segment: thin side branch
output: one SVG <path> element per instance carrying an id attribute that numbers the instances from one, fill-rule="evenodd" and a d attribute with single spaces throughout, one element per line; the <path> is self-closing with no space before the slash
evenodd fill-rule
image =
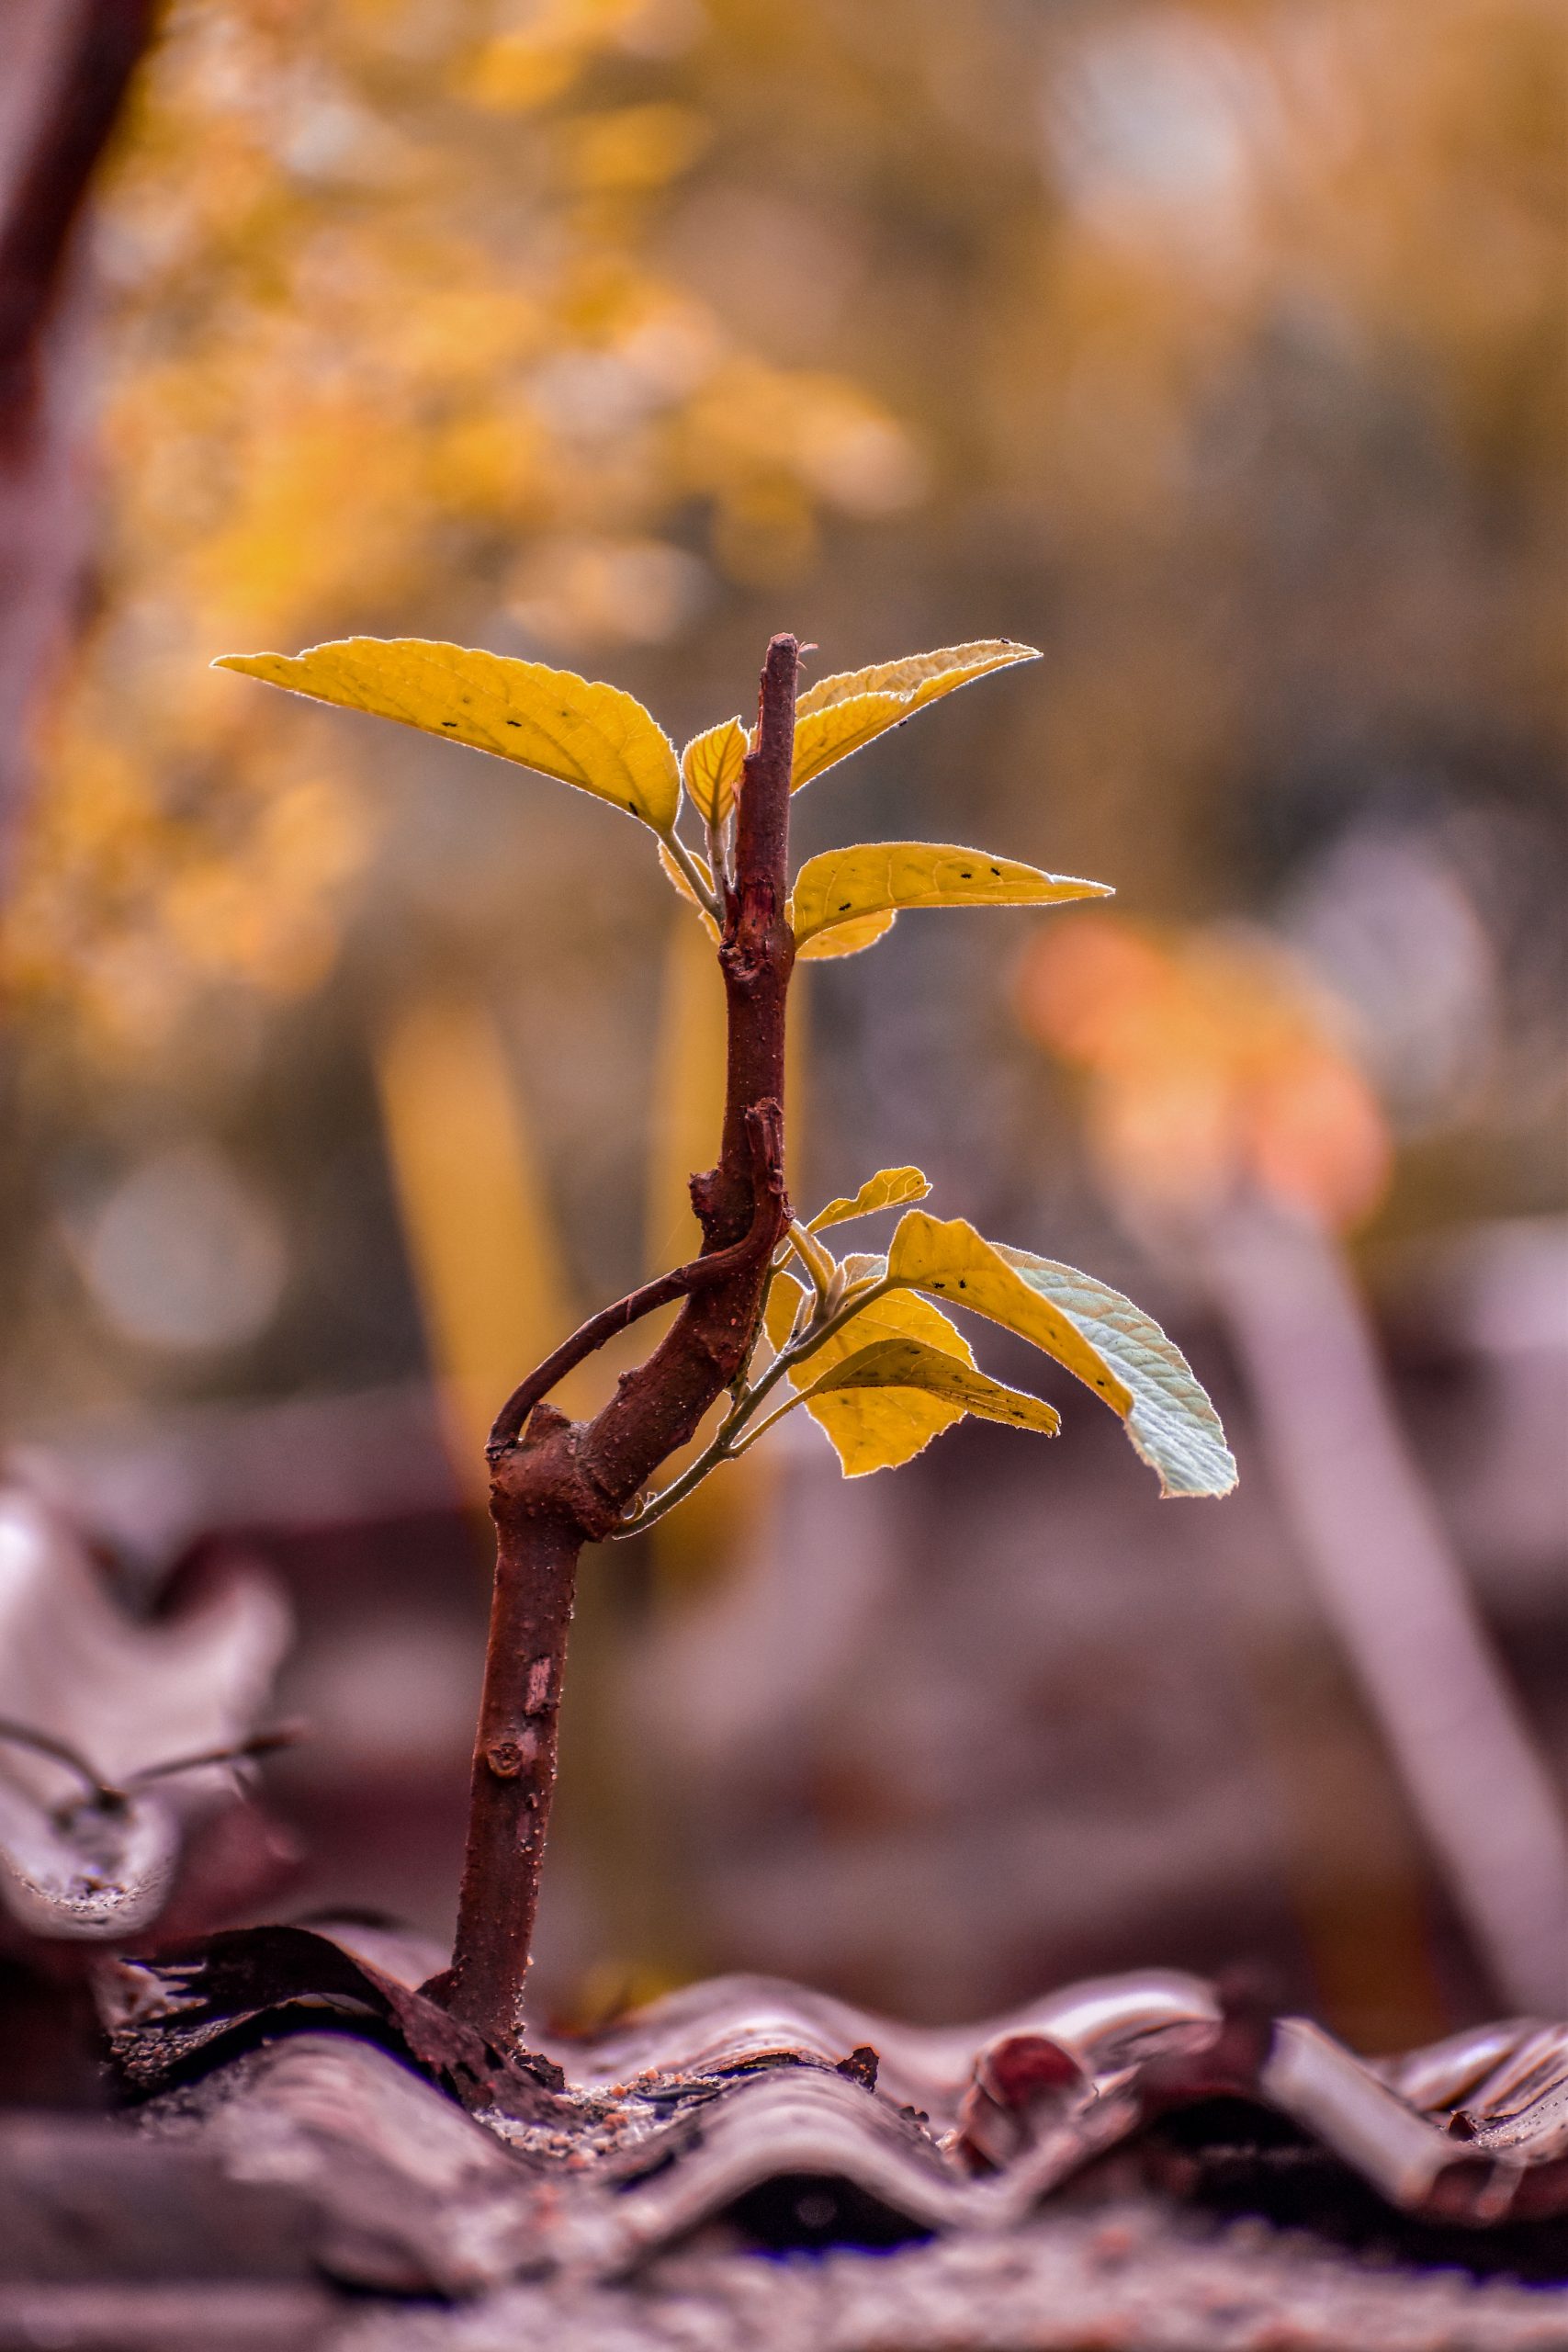
<path id="1" fill-rule="evenodd" d="M 532 1410 L 571 1370 L 634 1323 L 663 1306 L 743 1271 L 773 1250 L 777 1201 L 783 1197 L 782 1139 L 778 1122 L 765 1119 L 761 1106 L 751 1115 L 759 1164 L 767 1183 L 759 1189 L 751 1229 L 730 1249 L 706 1254 L 654 1279 L 588 1319 L 519 1385 L 498 1414 L 486 1446 L 487 1456 L 492 1464 L 515 1445 Z"/>

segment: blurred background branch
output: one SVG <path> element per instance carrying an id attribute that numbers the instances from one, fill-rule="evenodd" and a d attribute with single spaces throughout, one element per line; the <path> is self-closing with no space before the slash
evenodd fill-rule
<path id="1" fill-rule="evenodd" d="M 6 861 L 28 777 L 38 697 L 51 669 L 59 664 L 83 594 L 89 503 L 81 389 L 73 379 L 83 272 L 74 242 L 78 220 L 152 29 L 155 0 L 19 0 L 6 25 L 6 91 L 0 102 L 0 861 Z"/>

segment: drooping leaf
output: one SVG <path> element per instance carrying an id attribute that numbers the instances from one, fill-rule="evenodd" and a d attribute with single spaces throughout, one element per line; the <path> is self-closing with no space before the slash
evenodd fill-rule
<path id="1" fill-rule="evenodd" d="M 1110 895 L 1107 886 L 1056 875 L 958 845 L 903 842 L 858 844 L 821 854 L 807 861 L 796 878 L 789 915 L 798 944 L 841 925 L 905 907 L 1038 905 Z"/>
<path id="2" fill-rule="evenodd" d="M 1039 658 L 1035 649 L 999 639 L 962 645 L 826 678 L 809 688 L 797 701 L 793 784 L 795 789 L 936 700 L 969 682 L 1014 662 Z"/>
<path id="3" fill-rule="evenodd" d="M 706 729 L 688 742 L 680 758 L 686 792 L 705 822 L 716 827 L 728 818 L 741 774 L 748 745 L 747 732 L 738 716 Z"/>
<path id="4" fill-rule="evenodd" d="M 660 867 L 678 893 L 695 911 L 716 946 L 720 937 L 718 926 L 696 896 L 688 878 L 670 852 L 664 842 L 660 841 L 658 853 Z M 711 876 L 706 862 L 693 853 L 689 853 L 705 881 L 711 884 Z"/>
<path id="5" fill-rule="evenodd" d="M 927 1197 L 931 1187 L 920 1170 L 908 1166 L 880 1170 L 864 1182 L 852 1198 L 836 1197 L 811 1219 L 807 1229 L 814 1234 L 833 1226 L 867 1216 L 886 1208 L 905 1205 Z"/>
<path id="6" fill-rule="evenodd" d="M 366 711 L 495 754 L 593 794 L 627 811 L 662 835 L 673 826 L 679 805 L 680 775 L 673 746 L 651 715 L 629 693 L 546 665 L 432 640 L 358 638 L 323 643 L 294 658 L 273 653 L 222 658 L 213 664 L 252 675 L 320 701 Z"/>
<path id="7" fill-rule="evenodd" d="M 796 961 L 824 960 L 847 956 L 863 952 L 892 929 L 897 917 L 895 910 L 868 915 L 857 921 L 847 921 L 829 930 L 818 932 L 804 943 L 797 943 Z"/>
<path id="8" fill-rule="evenodd" d="M 1213 1407 L 1179 1352 L 1154 1322 L 1120 1294 L 1071 1268 L 987 1242 L 966 1220 L 943 1221 L 914 1209 L 900 1221 L 887 1259 L 893 1279 L 967 1306 L 1028 1339 L 1084 1381 L 1122 1417 L 1136 1452 L 1156 1470 L 1165 1495 L 1221 1495 L 1235 1486 L 1236 1470 Z"/>
<path id="9" fill-rule="evenodd" d="M 1049 1404 L 998 1382 L 962 1359 L 913 1339 L 887 1339 L 863 1347 L 821 1375 L 806 1392 L 809 1409 L 816 1412 L 838 1450 L 847 1476 L 859 1476 L 908 1460 L 908 1405 L 936 1397 L 959 1412 L 1053 1435 L 1060 1429 L 1060 1418 Z M 896 1403 L 902 1410 L 896 1423 L 886 1408 Z"/>
<path id="10" fill-rule="evenodd" d="M 912 1460 L 934 1436 L 962 1418 L 964 1408 L 937 1394 L 908 1387 L 848 1391 L 808 1401 L 807 1408 L 833 1443 L 847 1476 Z M 957 1328 L 938 1309 L 910 1292 L 896 1292 L 873 1300 L 798 1367 L 797 1385 L 808 1389 L 827 1372 L 875 1343 L 893 1340 L 917 1342 L 971 1370 L 974 1355 Z M 770 1340 L 779 1348 L 786 1341 L 803 1295 L 792 1276 L 777 1275 L 771 1292 L 767 1321 Z M 853 1256 L 843 1261 L 852 1279 L 883 1272 L 884 1261 L 869 1256 Z"/>

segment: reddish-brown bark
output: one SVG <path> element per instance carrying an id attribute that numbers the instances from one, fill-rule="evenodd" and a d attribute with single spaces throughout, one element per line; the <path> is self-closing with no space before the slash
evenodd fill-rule
<path id="1" fill-rule="evenodd" d="M 499 1418 L 490 1448 L 498 1556 L 479 1724 L 472 1768 L 469 1827 L 452 1968 L 440 1988 L 447 2006 L 503 2049 L 516 2034 L 557 1766 L 557 1721 L 578 1557 L 582 1544 L 609 1534 L 660 1465 L 694 1434 L 705 1414 L 746 1366 L 758 1333 L 769 1260 L 789 1221 L 783 1170 L 785 1021 L 795 944 L 786 918 L 788 832 L 798 644 L 787 635 L 773 639 L 762 673 L 757 736 L 738 795 L 735 881 L 727 893 L 719 956 L 728 1003 L 727 1095 L 719 1162 L 691 1183 L 705 1245 L 701 1258 L 594 1317 L 518 1389 Z M 573 1423 L 543 1400 L 546 1391 L 589 1351 L 652 1307 L 682 1294 L 686 1302 L 672 1329 L 590 1421 Z"/>

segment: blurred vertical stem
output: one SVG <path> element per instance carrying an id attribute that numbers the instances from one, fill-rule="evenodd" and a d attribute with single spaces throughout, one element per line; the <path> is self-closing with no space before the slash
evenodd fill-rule
<path id="1" fill-rule="evenodd" d="M 1369 1327 L 1341 1249 L 1321 1227 L 1256 1200 L 1209 1237 L 1209 1280 L 1247 1379 L 1269 1462 L 1327 1615 L 1361 1684 L 1453 1897 L 1504 1997 L 1525 2011 L 1560 2015 L 1568 1961 L 1568 1842 L 1560 1804 L 1513 1697 L 1392 1407 Z"/>
<path id="2" fill-rule="evenodd" d="M 505 2050 L 517 2035 L 557 1767 L 558 1710 L 579 1555 L 584 1544 L 610 1534 L 659 1467 L 693 1436 L 706 1412 L 745 1367 L 758 1337 L 770 1259 L 790 1221 L 783 1177 L 786 1008 L 795 945 L 784 914 L 798 643 L 786 635 L 772 640 L 761 676 L 757 732 L 738 795 L 734 885 L 726 888 L 719 958 L 727 1001 L 725 1109 L 718 1165 L 692 1180 L 692 1200 L 705 1237 L 702 1256 L 593 1317 L 528 1378 L 502 1409 L 489 1448 L 498 1551 L 479 1724 L 472 1767 L 469 1823 L 452 1967 L 436 1989 L 450 2007 Z M 637 1317 L 679 1296 L 685 1302 L 674 1327 L 591 1420 L 572 1422 L 544 1399 L 572 1366 Z"/>
<path id="3" fill-rule="evenodd" d="M 0 862 L 5 859 L 28 781 L 34 710 L 80 613 L 96 503 L 82 456 L 81 353 L 75 340 L 78 223 L 91 184 L 122 110 L 128 87 L 152 32 L 154 0 L 9 0 L 0 15 L 7 105 L 0 115 Z"/>

